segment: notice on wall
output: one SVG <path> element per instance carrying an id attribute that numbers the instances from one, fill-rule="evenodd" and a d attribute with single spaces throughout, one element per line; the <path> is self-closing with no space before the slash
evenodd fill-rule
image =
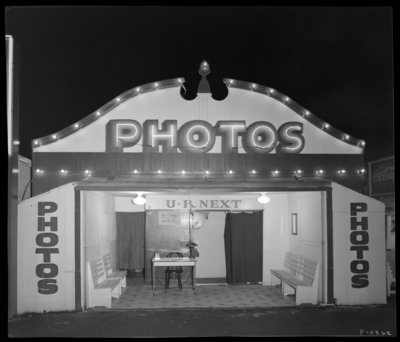
<path id="1" fill-rule="evenodd" d="M 159 214 L 159 225 L 179 225 L 180 223 L 180 212 L 172 211 L 160 211 Z"/>

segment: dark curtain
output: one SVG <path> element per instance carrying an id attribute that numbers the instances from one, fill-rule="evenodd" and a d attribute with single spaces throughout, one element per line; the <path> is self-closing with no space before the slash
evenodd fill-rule
<path id="1" fill-rule="evenodd" d="M 116 265 L 117 269 L 121 268 L 130 270 L 137 269 L 144 269 L 144 238 L 145 216 L 145 212 L 136 212 L 132 213 L 126 212 L 116 212 L 117 252 L 117 260 Z"/>
<path id="2" fill-rule="evenodd" d="M 229 213 L 226 216 L 224 236 L 227 279 L 227 284 L 254 283 L 262 282 L 262 254 L 263 242 L 262 238 L 263 222 L 263 212 L 257 212 L 252 214 L 244 213 L 235 214 Z"/>

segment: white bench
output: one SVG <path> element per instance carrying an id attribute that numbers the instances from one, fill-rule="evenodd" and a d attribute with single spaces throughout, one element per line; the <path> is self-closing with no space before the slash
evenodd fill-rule
<path id="1" fill-rule="evenodd" d="M 272 283 L 272 276 L 278 277 L 281 281 L 282 291 L 285 295 L 284 283 L 295 289 L 295 295 L 296 305 L 306 303 L 317 304 L 318 296 L 318 285 L 319 263 L 318 261 L 295 253 L 287 252 L 285 256 L 284 265 L 284 270 L 271 270 L 271 285 Z"/>
<path id="2" fill-rule="evenodd" d="M 121 287 L 126 288 L 126 278 L 127 272 L 125 271 L 114 271 L 112 270 L 111 259 L 109 254 L 105 254 L 107 255 L 102 256 L 103 265 L 105 274 L 108 280 L 109 279 L 120 279 L 121 283 Z"/>
<path id="3" fill-rule="evenodd" d="M 104 272 L 103 264 L 101 258 L 99 258 L 87 263 L 87 280 L 88 294 L 87 303 L 88 307 L 105 306 L 111 309 L 112 297 L 119 298 L 121 291 L 121 286 L 120 279 L 107 279 Z"/>

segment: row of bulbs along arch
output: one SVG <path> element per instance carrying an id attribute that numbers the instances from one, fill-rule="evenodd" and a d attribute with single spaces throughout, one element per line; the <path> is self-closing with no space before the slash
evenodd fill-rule
<path id="1" fill-rule="evenodd" d="M 274 171 L 266 172 L 261 172 L 261 174 L 270 173 L 275 174 L 284 173 L 288 173 L 277 170 Z M 299 170 L 295 170 L 294 173 L 297 174 L 310 173 L 310 172 Z M 347 171 L 343 169 L 341 170 L 337 170 L 336 173 L 343 174 L 347 173 Z M 318 170 L 314 173 L 320 174 L 327 173 L 323 170 Z M 63 169 L 59 171 L 61 174 L 65 174 L 69 172 L 69 171 Z M 36 173 L 43 173 L 46 171 L 41 169 L 36 169 Z M 89 170 L 85 170 L 84 174 L 90 174 L 94 171 Z M 365 169 L 359 169 L 361 170 L 357 170 L 357 173 L 365 173 Z M 255 174 L 260 173 L 255 170 L 250 171 L 251 174 Z M 235 174 L 234 170 L 230 170 L 226 173 L 231 174 Z M 133 171 L 134 175 L 139 173 L 138 169 Z M 184 170 L 181 171 L 182 174 L 191 173 Z M 207 170 L 203 173 L 207 174 L 211 174 L 211 172 Z M 156 172 L 159 174 L 163 173 L 161 169 Z M 168 174 L 168 172 L 166 172 L 163 174 Z"/>

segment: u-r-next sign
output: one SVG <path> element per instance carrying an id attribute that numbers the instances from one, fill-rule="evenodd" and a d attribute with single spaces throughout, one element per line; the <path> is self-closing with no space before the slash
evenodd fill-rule
<path id="1" fill-rule="evenodd" d="M 394 158 L 389 158 L 387 159 L 378 161 L 370 163 L 369 177 L 370 183 L 370 196 L 386 195 L 395 194 L 395 177 Z"/>
<path id="2" fill-rule="evenodd" d="M 107 152 L 124 152 L 124 148 L 135 146 L 142 138 L 143 153 L 159 153 L 159 146 L 162 146 L 163 152 L 170 153 L 178 153 L 177 148 L 184 153 L 206 153 L 214 147 L 217 135 L 222 138 L 222 153 L 238 153 L 239 147 L 243 146 L 246 153 L 265 154 L 269 153 L 275 149 L 277 154 L 298 154 L 303 150 L 305 143 L 303 135 L 303 124 L 299 122 L 286 122 L 277 129 L 272 123 L 264 121 L 257 121 L 247 127 L 245 121 L 237 120 L 221 120 L 214 126 L 203 120 L 195 120 L 187 122 L 178 129 L 176 120 L 165 120 L 160 130 L 158 120 L 146 120 L 142 125 L 135 120 L 128 119 L 124 120 L 110 120 L 107 125 L 106 134 L 106 144 Z"/>
<path id="3" fill-rule="evenodd" d="M 209 211 L 218 210 L 258 210 L 263 209 L 263 205 L 257 201 L 256 197 L 252 198 L 241 197 L 240 199 L 232 197 L 230 198 L 218 196 L 197 197 L 174 196 L 170 196 L 169 199 L 149 196 L 147 198 L 146 209 L 175 210 L 186 210 L 190 211 L 205 210 Z"/>

